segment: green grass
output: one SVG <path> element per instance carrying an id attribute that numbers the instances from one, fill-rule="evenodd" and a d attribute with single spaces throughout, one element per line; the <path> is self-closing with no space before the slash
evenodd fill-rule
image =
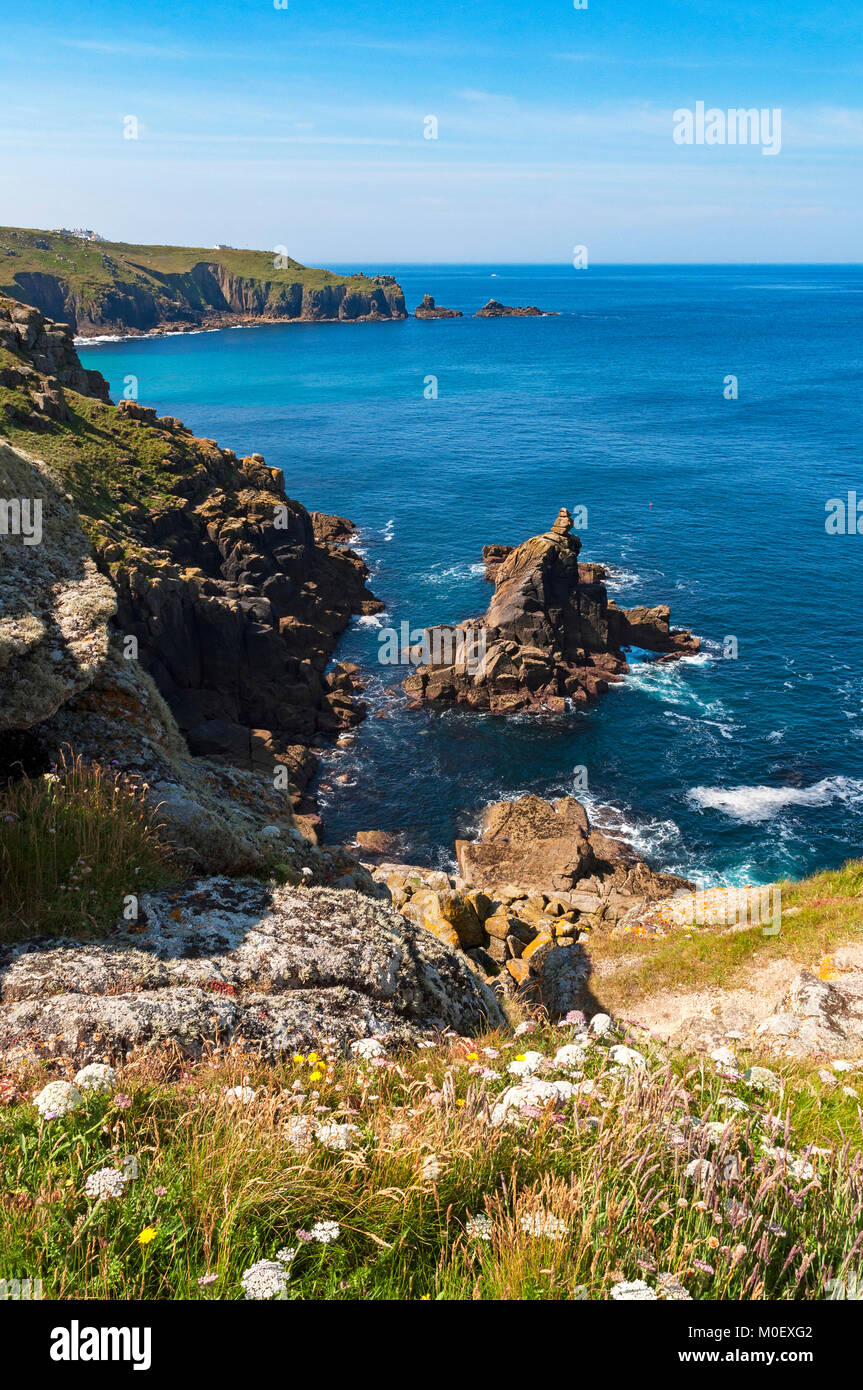
<path id="1" fill-rule="evenodd" d="M 126 894 L 168 886 L 178 878 L 142 789 L 124 774 L 76 759 L 60 762 L 55 771 L 43 777 L 9 781 L 0 794 L 0 943 L 43 935 L 98 935 L 121 919 Z"/>
<path id="2" fill-rule="evenodd" d="M 596 978 L 596 992 L 604 1007 L 613 1013 L 640 998 L 667 989 L 728 989 L 745 985 L 754 967 L 782 959 L 792 960 L 802 967 L 813 967 L 840 946 L 863 942 L 863 860 L 852 860 L 838 870 L 821 872 L 799 882 L 781 883 L 782 926 L 777 936 L 765 936 L 760 925 L 737 929 L 693 928 L 691 932 L 676 930 L 664 938 L 633 936 L 613 938 L 595 934 L 588 949 L 595 962 L 619 967 Z"/>
<path id="3" fill-rule="evenodd" d="M 572 1031 L 545 1025 L 518 1041 L 497 1033 L 475 1041 L 451 1038 L 378 1067 L 334 1057 L 288 1059 L 273 1067 L 229 1056 L 192 1065 L 151 1056 L 128 1068 L 114 1083 L 132 1102 L 123 1110 L 111 1095 L 87 1094 L 81 1107 L 61 1119 L 42 1121 L 26 1094 L 46 1079 L 32 1072 L 26 1086 L 6 1080 L 0 1126 L 4 1176 L 0 1208 L 0 1278 L 41 1277 L 45 1298 L 239 1299 L 244 1271 L 286 1246 L 297 1248 L 284 1296 L 294 1299 L 604 1299 L 615 1283 L 674 1274 L 695 1299 L 821 1299 L 828 1280 L 859 1270 L 863 1205 L 862 1119 L 856 1100 L 826 1089 L 802 1067 L 773 1066 L 784 1075 L 785 1096 L 763 1094 L 717 1075 L 712 1063 L 656 1050 L 642 1077 L 613 1075 L 604 1043 L 592 1042 L 584 1072 L 596 1086 L 557 1115 L 541 1109 L 515 1126 L 491 1127 L 488 1112 L 509 1082 L 506 1065 L 527 1046 L 551 1058 Z M 333 1152 L 314 1138 L 307 1153 L 291 1147 L 285 1122 L 302 1117 L 358 1127 L 345 1150 Z M 106 1165 L 122 1170 L 131 1158 L 138 1168 L 119 1199 L 103 1202 L 85 1195 L 86 1177 Z M 719 1166 L 736 1154 L 739 1174 L 697 1186 L 685 1175 L 688 1162 L 705 1154 Z M 749 1107 L 712 1147 L 693 1121 L 733 1117 L 719 1098 L 737 1094 Z M 767 1146 L 789 1149 L 815 1165 L 817 1183 L 790 1175 Z M 560 1240 L 526 1232 L 522 1221 L 550 1213 L 567 1227 Z M 340 1238 L 325 1246 L 297 1237 L 319 1221 L 337 1221 Z M 246 1081 L 257 1092 L 252 1104 L 228 1104 L 224 1089 Z M 479 1212 L 491 1220 L 490 1241 L 468 1234 L 468 1217 Z M 811 1142 L 831 1151 L 808 1155 Z"/>

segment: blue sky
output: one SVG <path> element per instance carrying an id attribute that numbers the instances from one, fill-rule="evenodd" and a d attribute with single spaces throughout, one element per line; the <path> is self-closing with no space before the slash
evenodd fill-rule
<path id="1" fill-rule="evenodd" d="M 587 245 L 590 262 L 862 261 L 863 21 L 854 4 L 734 3 L 723 0 L 594 0 L 578 11 L 570 0 L 413 1 L 291 0 L 284 11 L 267 0 L 167 4 L 167 0 L 53 0 L 49 6 L 8 7 L 3 23 L 6 60 L 0 116 L 0 224 L 90 226 L 114 240 L 281 247 L 307 263 L 570 262 L 573 245 Z M 700 101 L 712 108 L 780 108 L 782 147 L 774 158 L 752 145 L 675 145 L 672 113 Z M 124 116 L 138 119 L 138 140 L 123 139 Z M 438 139 L 424 139 L 424 119 L 437 117 Z"/>

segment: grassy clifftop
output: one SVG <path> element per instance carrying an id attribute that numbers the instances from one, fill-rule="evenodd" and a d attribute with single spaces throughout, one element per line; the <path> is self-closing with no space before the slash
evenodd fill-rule
<path id="1" fill-rule="evenodd" d="M 72 234 L 0 226 L 0 292 L 34 306 L 51 317 L 70 323 L 78 333 L 147 332 L 166 328 L 269 319 L 310 321 L 404 318 L 404 295 L 393 277 L 341 276 L 327 270 L 306 267 L 292 259 L 266 251 L 142 245 L 84 240 Z"/>

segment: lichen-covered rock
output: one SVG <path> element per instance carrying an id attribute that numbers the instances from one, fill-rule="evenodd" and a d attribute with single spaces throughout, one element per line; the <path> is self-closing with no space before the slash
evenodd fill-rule
<path id="1" fill-rule="evenodd" d="M 328 1038 L 343 1047 L 360 1037 L 387 1036 L 396 1042 L 413 1042 L 430 1030 L 452 1028 L 463 1034 L 505 1023 L 499 1003 L 461 955 L 383 905 L 353 891 L 275 888 L 250 880 L 213 878 L 193 881 L 181 890 L 142 897 L 136 930 L 120 929 L 104 942 L 35 941 L 0 949 L 0 1056 L 8 1062 L 43 1056 L 70 1056 L 80 1063 L 120 1059 L 135 1050 L 169 1042 L 192 1054 L 231 1043 L 273 1059 L 284 1051 L 316 1047 Z"/>
<path id="2" fill-rule="evenodd" d="M 77 512 L 55 473 L 44 463 L 0 439 L 0 701 L 0 731 L 22 729 L 53 714 L 64 701 L 90 683 L 105 661 L 108 648 L 108 621 L 117 607 L 114 589 L 88 556 L 88 544 L 80 525 Z"/>

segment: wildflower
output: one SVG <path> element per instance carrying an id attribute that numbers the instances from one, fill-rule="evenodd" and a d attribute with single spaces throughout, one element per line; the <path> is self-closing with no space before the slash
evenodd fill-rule
<path id="1" fill-rule="evenodd" d="M 304 1062 L 305 1058 L 303 1054 L 299 1053 L 294 1053 L 292 1059 L 295 1063 L 300 1064 Z"/>
<path id="2" fill-rule="evenodd" d="M 85 1183 L 85 1193 L 88 1197 L 106 1201 L 122 1197 L 127 1179 L 126 1173 L 112 1167 L 104 1167 L 89 1175 Z"/>
<path id="3" fill-rule="evenodd" d="M 515 1059 L 510 1063 L 507 1069 L 510 1074 L 517 1076 L 526 1076 L 531 1075 L 538 1071 L 545 1062 L 545 1057 L 541 1052 L 529 1051 L 523 1054 L 517 1054 Z"/>
<path id="4" fill-rule="evenodd" d="M 268 1300 L 274 1298 L 281 1298 L 285 1293 L 288 1275 L 284 1265 L 279 1260 L 261 1260 L 245 1271 L 241 1279 L 241 1283 L 247 1300 Z"/>
<path id="5" fill-rule="evenodd" d="M 168 1188 L 165 1186 L 158 1186 L 154 1188 L 154 1195 L 159 1196 L 165 1196 L 168 1192 Z"/>
<path id="6" fill-rule="evenodd" d="M 554 1065 L 562 1068 L 575 1069 L 581 1066 L 586 1060 L 587 1055 L 584 1049 L 576 1044 L 570 1044 L 559 1047 L 554 1058 Z"/>
<path id="7" fill-rule="evenodd" d="M 715 1172 L 714 1165 L 706 1159 L 696 1158 L 689 1163 L 685 1170 L 685 1176 L 691 1181 L 701 1185 L 706 1184 L 713 1176 Z"/>
<path id="8" fill-rule="evenodd" d="M 691 1301 L 692 1297 L 678 1278 L 672 1272 L 662 1272 L 657 1279 L 657 1291 L 660 1298 L 669 1301 Z"/>
<path id="9" fill-rule="evenodd" d="M 646 1060 L 641 1052 L 617 1043 L 609 1049 L 609 1057 L 612 1062 L 626 1069 L 633 1068 L 641 1069 L 646 1067 Z"/>
<path id="10" fill-rule="evenodd" d="M 604 1013 L 598 1013 L 592 1017 L 588 1026 L 590 1032 L 601 1037 L 613 1028 L 613 1022 L 610 1016 Z"/>
<path id="11" fill-rule="evenodd" d="M 467 1060 L 472 1061 L 478 1061 L 479 1057 L 479 1054 L 475 1052 L 467 1053 Z"/>
<path id="12" fill-rule="evenodd" d="M 324 1125 L 320 1124 L 315 1127 L 315 1136 L 322 1145 L 331 1151 L 343 1151 L 349 1148 L 352 1139 L 360 1134 L 360 1130 L 358 1126 L 351 1124 L 336 1124 Z"/>
<path id="13" fill-rule="evenodd" d="M 340 1235 L 340 1227 L 338 1223 L 333 1221 L 323 1221 L 314 1223 L 309 1234 L 312 1240 L 322 1244 L 327 1244 L 336 1241 Z"/>
<path id="14" fill-rule="evenodd" d="M 276 1253 L 275 1260 L 286 1266 L 291 1265 L 297 1253 L 297 1247 L 283 1247 Z"/>
<path id="15" fill-rule="evenodd" d="M 198 1277 L 197 1282 L 200 1287 L 206 1287 L 216 1282 L 218 1278 L 218 1275 L 214 1273 L 208 1273 L 208 1274 Z"/>
<path id="16" fill-rule="evenodd" d="M 381 1057 L 385 1055 L 385 1049 L 378 1039 L 374 1038 L 363 1038 L 355 1041 L 350 1045 L 350 1049 L 353 1054 L 364 1060 L 368 1060 L 376 1057 Z"/>
<path id="17" fill-rule="evenodd" d="M 528 1234 L 538 1238 L 544 1237 L 552 1240 L 556 1240 L 567 1233 L 567 1228 L 564 1222 L 551 1213 L 540 1212 L 535 1214 L 522 1217 L 520 1223 L 521 1229 Z"/>
<path id="18" fill-rule="evenodd" d="M 708 1238 L 707 1243 L 708 1247 L 712 1250 L 718 1249 L 720 1242 L 716 1236 L 712 1236 Z"/>
<path id="19" fill-rule="evenodd" d="M 116 1071 L 108 1065 L 99 1063 L 93 1063 L 79 1070 L 75 1077 L 74 1084 L 81 1090 L 91 1090 L 97 1092 L 110 1092 L 116 1080 Z"/>
<path id="20" fill-rule="evenodd" d="M 319 1055 L 314 1051 L 308 1054 L 307 1058 L 307 1062 L 309 1066 L 315 1066 L 313 1065 L 319 1061 Z"/>
<path id="21" fill-rule="evenodd" d="M 649 1301 L 657 1299 L 657 1295 L 642 1279 L 631 1282 L 622 1282 L 614 1285 L 610 1291 L 610 1299 L 617 1301 Z"/>
<path id="22" fill-rule="evenodd" d="M 59 1080 L 48 1083 L 34 1098 L 34 1104 L 44 1118 L 48 1120 L 65 1116 L 77 1107 L 81 1100 L 80 1091 L 71 1083 Z"/>
<path id="23" fill-rule="evenodd" d="M 324 1079 L 324 1073 L 317 1070 L 309 1074 L 309 1082 L 312 1084 L 316 1084 L 320 1082 Z"/>
<path id="24" fill-rule="evenodd" d="M 484 1241 L 492 1241 L 492 1221 L 488 1215 L 481 1213 L 473 1215 L 468 1215 L 465 1225 L 465 1230 L 468 1237 Z"/>
<path id="25" fill-rule="evenodd" d="M 520 1036 L 534 1031 L 535 1027 L 533 1023 L 527 1021 L 523 1021 L 518 1024 L 514 1030 L 514 1036 Z"/>
<path id="26" fill-rule="evenodd" d="M 482 1048 L 485 1056 L 491 1059 L 495 1059 L 499 1057 L 500 1053 L 498 1049 L 491 1047 Z"/>
<path id="27" fill-rule="evenodd" d="M 114 1097 L 113 1102 L 116 1107 L 122 1110 L 130 1108 L 132 1101 L 131 1097 L 127 1094 L 123 1093 L 117 1093 Z"/>
<path id="28" fill-rule="evenodd" d="M 440 1176 L 441 1166 L 438 1158 L 434 1155 L 428 1155 L 424 1160 L 422 1164 L 421 1171 L 423 1177 L 428 1180 L 435 1180 Z"/>
<path id="29" fill-rule="evenodd" d="M 138 1236 L 137 1240 L 140 1246 L 145 1247 L 156 1237 L 156 1228 L 149 1226 L 144 1228 Z"/>
<path id="30" fill-rule="evenodd" d="M 289 1117 L 285 1122 L 284 1129 L 289 1144 L 299 1152 L 307 1152 L 312 1148 L 313 1123 L 309 1116 L 302 1115 Z"/>
<path id="31" fill-rule="evenodd" d="M 226 1103 L 230 1105 L 241 1104 L 250 1104 L 255 1100 L 257 1093 L 253 1088 L 245 1085 L 228 1088 L 222 1092 Z"/>
<path id="32" fill-rule="evenodd" d="M 692 1262 L 693 1266 L 702 1272 L 712 1275 L 716 1272 L 713 1266 L 707 1262 L 695 1258 Z"/>
<path id="33" fill-rule="evenodd" d="M 782 1084 L 778 1076 L 768 1068 L 755 1066 L 749 1068 L 744 1074 L 744 1078 L 755 1090 L 775 1092 L 782 1090 Z"/>

